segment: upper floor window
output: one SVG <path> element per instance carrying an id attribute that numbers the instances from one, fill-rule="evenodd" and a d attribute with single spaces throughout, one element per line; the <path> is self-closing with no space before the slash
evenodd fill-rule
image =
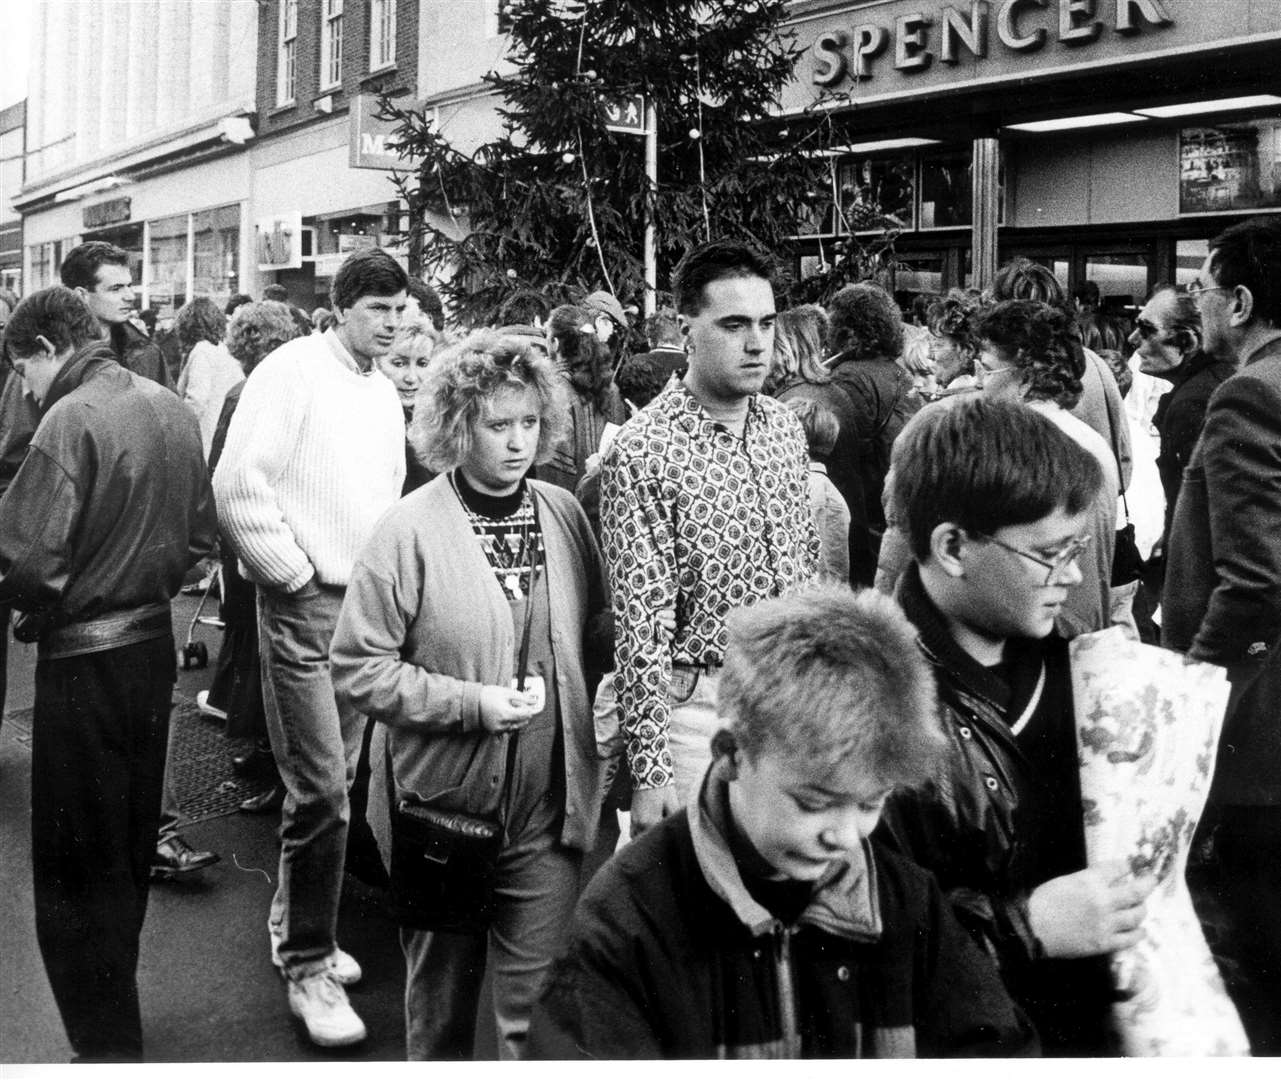
<path id="1" fill-rule="evenodd" d="M 324 0 L 323 18 L 321 28 L 321 71 L 320 86 L 322 90 L 338 86 L 342 82 L 343 0 Z"/>
<path id="2" fill-rule="evenodd" d="M 371 0 L 370 19 L 370 55 L 369 66 L 371 71 L 394 64 L 396 57 L 396 0 Z"/>
<path id="3" fill-rule="evenodd" d="M 283 106 L 293 102 L 295 96 L 296 74 L 297 8 L 297 0 L 281 0 L 279 10 L 279 23 L 276 98 L 276 105 Z"/>

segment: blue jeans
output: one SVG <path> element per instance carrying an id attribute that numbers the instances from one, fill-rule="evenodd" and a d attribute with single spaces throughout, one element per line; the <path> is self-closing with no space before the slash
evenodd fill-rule
<path id="1" fill-rule="evenodd" d="M 286 793 L 282 811 L 279 879 L 268 922 L 280 942 L 279 952 L 287 978 L 298 978 L 321 969 L 334 948 L 349 819 L 348 787 L 354 774 L 364 717 L 336 704 L 327 653 L 345 591 L 342 587 L 321 586 L 313 580 L 293 595 L 262 587 L 257 591 L 263 697 L 269 740 Z"/>
<path id="2" fill-rule="evenodd" d="M 500 853 L 497 866 L 496 910 L 488 935 L 418 931 L 402 928 L 399 935 L 407 966 L 405 1000 L 407 1051 L 408 1060 L 471 1060 L 482 985 L 487 965 L 492 969 L 494 1006 L 501 1060 L 522 1059 L 531 1013 L 553 959 L 564 943 L 577 899 L 581 853 L 562 847 L 551 834 L 543 830 L 516 838 Z"/>

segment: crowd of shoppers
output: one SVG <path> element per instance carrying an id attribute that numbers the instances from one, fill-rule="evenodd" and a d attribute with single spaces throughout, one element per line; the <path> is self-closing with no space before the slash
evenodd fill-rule
<path id="1" fill-rule="evenodd" d="M 1281 1053 L 1281 944 L 1271 912 L 1281 897 L 1277 717 L 1281 603 L 1281 223 L 1259 219 L 1217 237 L 1192 287 L 1158 286 L 1130 323 L 1028 259 L 1003 265 L 991 289 L 917 298 L 910 323 L 878 283 L 849 283 L 826 302 L 778 311 L 772 259 L 736 240 L 698 244 L 673 269 L 671 304 L 646 321 L 649 351 L 629 356 L 630 310 L 603 290 L 559 306 L 526 289 L 491 329 L 449 332 L 438 296 L 380 248 L 352 253 L 311 316 L 273 285 L 262 300 L 192 298 L 175 315 L 176 378 L 155 335 L 136 325 L 127 254 L 95 241 L 68 253 L 60 286 L 1 300 L 6 364 L 0 403 L 0 610 L 18 638 L 38 643 L 32 797 L 36 928 L 50 982 L 77 1060 L 139 1060 L 144 1052 L 136 970 L 149 879 L 177 879 L 217 860 L 183 841 L 167 732 L 175 662 L 169 602 L 202 559 L 217 567 L 224 641 L 203 710 L 254 749 L 239 759 L 277 782 L 244 810 L 280 809 L 280 863 L 262 954 L 281 971 L 287 1006 L 319 1047 L 358 1044 L 367 1032 L 345 991 L 365 973 L 336 940 L 344 870 L 365 844 L 401 928 L 407 1056 L 413 1060 L 470 1059 L 490 998 L 500 1058 L 1114 1054 L 1109 961 L 1143 935 L 1151 875 L 1087 862 L 1068 642 L 1117 623 L 1227 672 L 1233 690 L 1197 854 L 1223 922 L 1215 946 L 1255 1053 Z M 1123 573 L 1126 525 L 1138 522 L 1141 566 Z"/>

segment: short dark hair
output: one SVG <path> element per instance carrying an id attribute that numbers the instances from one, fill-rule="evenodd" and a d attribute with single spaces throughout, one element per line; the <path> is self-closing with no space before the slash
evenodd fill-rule
<path id="1" fill-rule="evenodd" d="M 174 321 L 174 331 L 180 344 L 185 350 L 189 350 L 201 340 L 216 345 L 223 341 L 227 326 L 226 316 L 210 298 L 197 296 L 179 309 Z"/>
<path id="2" fill-rule="evenodd" d="M 118 246 L 102 241 L 88 241 L 77 246 L 67 253 L 60 267 L 60 279 L 67 288 L 82 287 L 90 291 L 97 285 L 97 274 L 100 267 L 107 264 L 128 267 L 130 258 L 128 252 Z"/>
<path id="3" fill-rule="evenodd" d="M 718 694 L 718 711 L 730 725 L 712 741 L 717 757 L 733 746 L 755 765 L 766 755 L 804 764 L 815 776 L 849 761 L 858 761 L 871 781 L 896 786 L 915 786 L 928 778 L 946 747 L 931 668 L 916 643 L 916 633 L 896 602 L 870 588 L 857 593 L 842 585 L 814 586 L 732 611 L 727 618 L 728 637 Z"/>
<path id="4" fill-rule="evenodd" d="M 1014 300 L 1033 300 L 1048 304 L 1061 310 L 1066 310 L 1066 297 L 1063 287 L 1051 270 L 1022 256 L 1012 259 L 999 268 L 993 283 L 992 294 L 995 301 Z"/>
<path id="5" fill-rule="evenodd" d="M 805 433 L 810 456 L 827 456 L 832 452 L 839 434 L 839 422 L 835 414 L 825 406 L 811 399 L 798 397 L 790 399 L 785 402 L 786 407 L 796 415 Z"/>
<path id="6" fill-rule="evenodd" d="M 266 285 L 263 291 L 263 299 L 285 303 L 289 302 L 288 290 L 285 285 L 278 283 L 273 283 Z"/>
<path id="7" fill-rule="evenodd" d="M 64 286 L 52 286 L 33 293 L 20 302 L 11 315 L 4 332 L 5 350 L 11 358 L 24 358 L 35 354 L 38 350 L 37 337 L 42 336 L 48 339 L 58 354 L 69 348 L 75 350 L 102 338 L 99 322 L 78 294 Z"/>
<path id="8" fill-rule="evenodd" d="M 420 310 L 428 319 L 435 330 L 442 331 L 445 325 L 443 305 L 441 298 L 434 288 L 420 279 L 410 276 L 408 284 L 408 294 L 417 301 Z"/>
<path id="9" fill-rule="evenodd" d="M 829 301 L 828 310 L 830 320 L 829 345 L 836 353 L 850 353 L 852 359 L 897 358 L 903 349 L 903 328 L 901 312 L 891 296 L 884 288 L 869 282 L 846 285 Z"/>
<path id="10" fill-rule="evenodd" d="M 728 240 L 716 240 L 700 244 L 686 252 L 673 271 L 672 285 L 677 311 L 686 316 L 697 315 L 704 303 L 706 286 L 717 280 L 744 277 L 762 278 L 774 288 L 775 264 L 766 254 L 740 241 Z"/>
<path id="11" fill-rule="evenodd" d="M 1242 286 L 1249 290 L 1253 299 L 1253 317 L 1275 327 L 1281 327 L 1281 222 L 1271 218 L 1253 218 L 1230 227 L 1210 241 L 1210 269 L 1217 285 L 1228 287 Z"/>
<path id="12" fill-rule="evenodd" d="M 985 399 L 976 394 L 927 407 L 910 421 L 894 444 L 891 458 L 893 500 L 906 529 L 914 557 L 923 562 L 929 557 L 932 531 L 942 522 L 954 522 L 968 532 L 991 534 L 1002 528 L 1037 522 L 1061 508 L 1071 515 L 1083 511 L 1097 495 L 1103 483 L 1103 472 L 1096 458 L 1047 418 L 1023 403 Z"/>
<path id="13" fill-rule="evenodd" d="M 355 251 L 344 260 L 334 277 L 331 290 L 331 300 L 335 311 L 348 309 L 365 296 L 389 297 L 408 290 L 409 281 L 407 273 L 394 258 L 382 249 L 374 247 Z"/>
<path id="14" fill-rule="evenodd" d="M 642 355 L 634 355 L 624 360 L 615 376 L 615 384 L 621 397 L 638 409 L 644 408 L 663 388 L 666 382 L 666 377 L 662 368 Z"/>
<path id="15" fill-rule="evenodd" d="M 229 319 L 239 307 L 253 302 L 252 297 L 246 294 L 238 293 L 230 296 L 224 308 L 224 313 Z"/>
<path id="16" fill-rule="evenodd" d="M 929 306 L 926 318 L 926 325 L 934 336 L 951 338 L 964 348 L 976 352 L 978 345 L 974 330 L 975 322 L 981 310 L 977 299 L 958 289 L 952 289 L 946 296 L 937 298 Z"/>
<path id="17" fill-rule="evenodd" d="M 1062 310 L 1035 300 L 1007 300 L 997 304 L 980 317 L 976 330 L 977 337 L 998 347 L 1007 361 L 1017 368 L 1028 399 L 1052 401 L 1070 410 L 1079 402 L 1082 392 L 1081 370 L 1078 366 L 1071 320 Z"/>

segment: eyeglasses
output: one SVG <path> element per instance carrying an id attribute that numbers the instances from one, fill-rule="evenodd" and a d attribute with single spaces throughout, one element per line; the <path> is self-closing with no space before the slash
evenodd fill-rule
<path id="1" fill-rule="evenodd" d="M 1237 286 L 1204 286 L 1199 279 L 1193 281 L 1187 288 L 1187 294 L 1195 300 L 1204 293 L 1220 291 L 1234 291 Z"/>
<path id="2" fill-rule="evenodd" d="M 1087 549 L 1092 541 L 1091 535 L 1082 535 L 1070 541 L 1058 550 L 1038 555 L 1009 544 L 991 535 L 976 532 L 972 534 L 975 538 L 988 541 L 1047 569 L 1047 576 L 1042 586 L 1050 586 L 1057 577 Z"/>

